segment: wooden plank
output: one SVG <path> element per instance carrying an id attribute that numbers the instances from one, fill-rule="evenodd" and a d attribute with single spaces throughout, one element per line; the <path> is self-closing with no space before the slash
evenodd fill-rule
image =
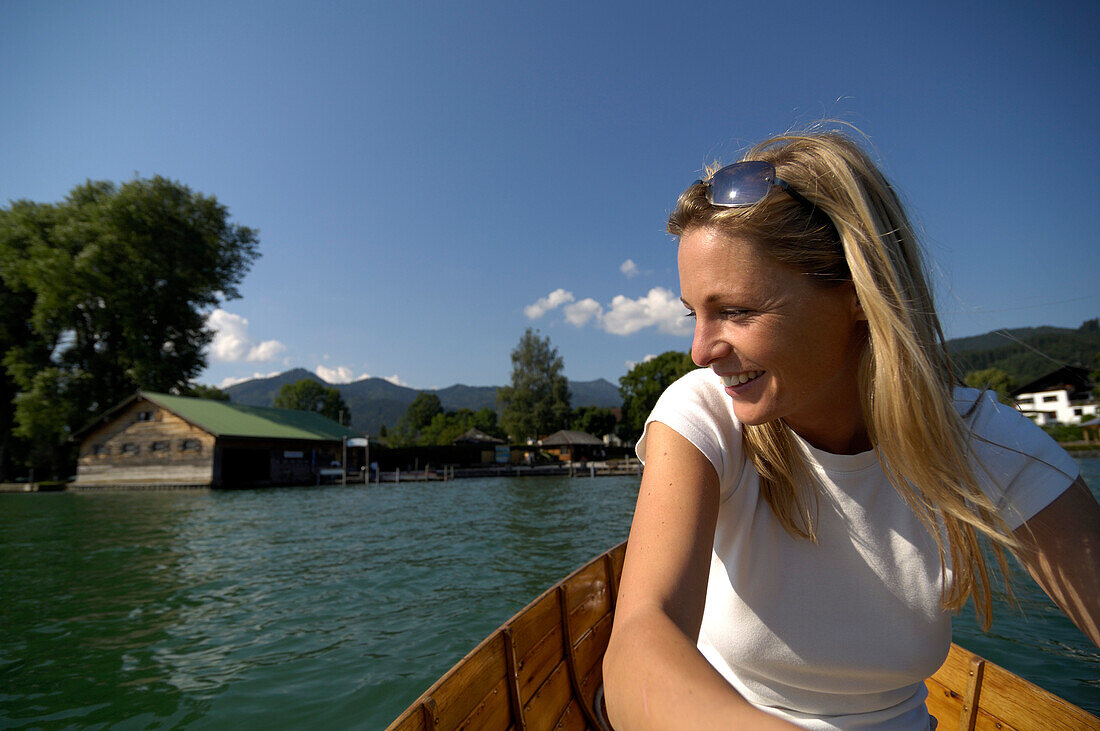
<path id="1" fill-rule="evenodd" d="M 939 669 L 932 675 L 931 679 L 936 681 L 943 687 L 954 691 L 961 696 L 965 691 L 969 678 L 970 659 L 977 656 L 956 645 L 952 644 L 947 657 Z"/>
<path id="2" fill-rule="evenodd" d="M 563 731 L 586 731 L 585 717 L 574 699 L 567 706 L 559 718 L 554 728 Z"/>
<path id="3" fill-rule="evenodd" d="M 555 630 L 560 630 L 560 610 L 555 592 L 547 592 L 526 609 L 514 617 L 509 624 L 512 633 L 517 658 L 521 659 L 528 655 L 536 645 L 542 642 L 546 636 Z"/>
<path id="4" fill-rule="evenodd" d="M 947 731 L 956 728 L 962 711 L 963 699 L 961 694 L 947 688 L 935 680 L 930 678 L 924 682 L 928 690 L 928 697 L 926 703 L 929 713 L 937 719 L 940 729 Z"/>
<path id="5" fill-rule="evenodd" d="M 465 719 L 456 727 L 460 729 L 483 729 L 487 731 L 504 731 L 512 726 L 512 717 L 511 706 L 508 695 L 508 681 L 505 677 L 500 680 Z"/>
<path id="6" fill-rule="evenodd" d="M 575 643 L 574 653 L 577 671 L 582 678 L 589 674 L 594 667 L 601 665 L 610 637 L 613 620 L 612 614 L 607 614 L 600 621 Z"/>
<path id="7" fill-rule="evenodd" d="M 986 662 L 981 688 L 979 711 L 980 724 L 976 728 L 985 727 L 989 728 L 998 723 L 1005 727 L 1021 729 L 1100 729 L 1100 719 L 1084 710 L 1069 703 L 1040 687 L 990 662 Z"/>
<path id="8" fill-rule="evenodd" d="M 565 658 L 562 628 L 560 624 L 524 657 L 517 660 L 518 683 L 521 703 L 525 704 L 545 681 L 550 674 Z"/>
<path id="9" fill-rule="evenodd" d="M 612 612 L 609 586 L 602 561 L 590 567 L 564 584 L 567 590 L 568 602 L 566 606 L 568 611 L 570 633 L 575 641 L 606 615 Z"/>
<path id="10" fill-rule="evenodd" d="M 980 703 L 985 665 L 985 660 L 975 655 L 971 655 L 968 664 L 968 676 L 963 697 L 963 701 L 958 726 L 959 731 L 973 731 L 975 724 Z"/>
<path id="11" fill-rule="evenodd" d="M 497 632 L 480 645 L 453 669 L 431 693 L 437 707 L 436 717 L 438 729 L 452 729 L 459 725 L 507 675 L 507 667 L 504 655 L 504 644 L 502 634 Z"/>
<path id="12" fill-rule="evenodd" d="M 564 710 L 573 698 L 567 671 L 564 660 L 556 666 L 547 679 L 524 707 L 524 715 L 529 731 L 547 731 L 556 725 Z"/>
<path id="13" fill-rule="evenodd" d="M 512 722 L 519 731 L 525 731 L 526 727 L 524 720 L 518 680 L 518 663 L 514 649 L 514 641 L 510 628 L 506 627 L 502 630 L 502 636 L 504 640 L 508 687 L 508 696 L 511 709 Z"/>
<path id="14" fill-rule="evenodd" d="M 424 711 L 421 704 L 415 704 L 409 708 L 388 727 L 388 731 L 425 731 Z"/>
<path id="15" fill-rule="evenodd" d="M 563 613 L 566 617 L 563 626 L 565 644 L 566 662 L 569 672 L 569 677 L 574 697 L 581 700 L 581 710 L 585 717 L 587 724 L 596 729 L 598 725 L 590 699 L 586 699 L 582 692 L 581 684 L 582 676 L 578 669 L 575 651 L 576 639 L 578 635 L 574 633 L 567 608 L 571 604 L 570 593 L 570 586 L 568 581 L 559 586 L 559 595 Z M 585 603 L 575 604 L 578 614 L 583 608 Z M 580 585 L 582 589 L 590 586 L 585 578 Z M 606 596 L 606 585 L 604 585 L 604 593 Z"/>

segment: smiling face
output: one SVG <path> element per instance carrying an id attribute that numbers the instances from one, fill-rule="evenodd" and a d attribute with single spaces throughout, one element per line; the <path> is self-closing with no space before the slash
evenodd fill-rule
<path id="1" fill-rule="evenodd" d="M 740 422 L 756 425 L 780 418 L 812 445 L 833 452 L 860 451 L 868 447 L 858 389 L 858 361 L 866 335 L 864 318 L 851 283 L 823 287 L 808 276 L 775 261 L 755 242 L 730 236 L 711 227 L 686 230 L 680 240 L 678 255 L 682 300 L 696 320 L 691 356 L 697 365 L 710 368 L 722 379 Z"/>

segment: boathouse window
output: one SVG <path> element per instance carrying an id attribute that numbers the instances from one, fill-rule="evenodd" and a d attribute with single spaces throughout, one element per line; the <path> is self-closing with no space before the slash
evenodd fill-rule
<path id="1" fill-rule="evenodd" d="M 151 445 L 151 452 L 165 452 L 169 450 L 169 441 L 154 441 Z"/>
<path id="2" fill-rule="evenodd" d="M 1049 396 L 1044 396 L 1042 400 L 1045 403 L 1056 402 L 1058 399 L 1057 395 L 1051 395 Z"/>
<path id="3" fill-rule="evenodd" d="M 139 448 L 136 443 L 124 443 L 121 447 L 121 454 L 139 454 Z"/>
<path id="4" fill-rule="evenodd" d="M 153 421 L 153 411 L 141 411 L 137 413 L 137 421 L 142 422 Z"/>
<path id="5" fill-rule="evenodd" d="M 201 448 L 201 444 L 199 440 L 195 439 L 184 439 L 181 443 L 181 451 L 199 451 Z"/>
<path id="6" fill-rule="evenodd" d="M 106 455 L 110 453 L 109 447 L 105 444 L 99 443 L 101 444 L 95 444 L 92 449 L 92 454 L 98 456 L 102 455 Z"/>
<path id="7" fill-rule="evenodd" d="M 1083 415 L 1083 409 L 1081 408 L 1075 408 L 1073 411 L 1074 415 L 1079 417 Z"/>
<path id="8" fill-rule="evenodd" d="M 1034 398 L 1030 396 L 1026 397 L 1022 397 L 1018 399 L 1018 404 L 1033 404 Z"/>

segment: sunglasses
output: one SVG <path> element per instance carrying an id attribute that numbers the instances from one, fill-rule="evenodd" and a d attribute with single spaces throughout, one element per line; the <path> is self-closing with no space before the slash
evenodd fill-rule
<path id="1" fill-rule="evenodd" d="M 707 199 L 710 204 L 717 207 L 743 207 L 753 205 L 763 200 L 774 186 L 780 188 L 812 212 L 815 206 L 786 182 L 776 176 L 775 168 L 771 163 L 763 161 L 747 161 L 732 164 L 721 168 L 705 181 L 700 180 L 695 183 L 705 185 L 707 190 Z"/>

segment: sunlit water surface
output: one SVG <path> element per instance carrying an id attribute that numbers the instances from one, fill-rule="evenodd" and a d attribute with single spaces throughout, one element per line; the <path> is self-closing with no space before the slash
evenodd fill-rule
<path id="1" fill-rule="evenodd" d="M 0 726 L 148 728 L 248 728 L 310 726 L 383 728 L 450 666 L 522 606 L 575 567 L 626 537 L 638 486 L 637 477 L 602 478 L 505 478 L 358 487 L 289 488 L 247 491 L 0 495 Z M 966 613 L 956 620 L 956 641 L 1094 712 L 1100 711 L 1100 654 L 1027 580 L 1020 580 L 1017 591 L 1024 615 L 1001 608 L 993 632 L 984 634 Z M 1094 491 L 1100 484 L 1100 459 L 1081 462 Z"/>

